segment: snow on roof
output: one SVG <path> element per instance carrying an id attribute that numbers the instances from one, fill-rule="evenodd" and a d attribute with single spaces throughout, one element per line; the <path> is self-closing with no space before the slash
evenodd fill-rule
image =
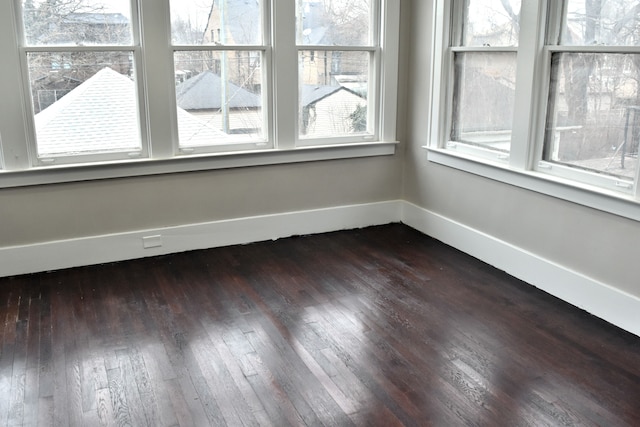
<path id="1" fill-rule="evenodd" d="M 221 104 L 222 80 L 220 76 L 210 71 L 204 71 L 196 76 L 181 83 L 176 88 L 176 96 L 178 106 L 186 110 L 216 110 L 221 108 Z M 229 108 L 259 108 L 262 104 L 262 100 L 260 96 L 250 92 L 232 83 L 228 83 L 228 88 Z"/>
<path id="2" fill-rule="evenodd" d="M 341 90 L 347 91 L 357 96 L 361 96 L 349 89 L 343 86 L 315 85 L 311 85 L 307 84 L 302 86 L 302 90 L 301 97 L 302 105 L 306 107 L 310 105 L 314 104 L 323 99 Z"/>
<path id="3" fill-rule="evenodd" d="M 131 79 L 109 68 L 104 68 L 59 100 L 35 116 L 35 123 L 39 156 L 48 156 L 120 151 L 138 151 L 142 148 L 135 83 Z M 226 134 L 209 126 L 201 120 L 178 108 L 180 119 L 179 137 L 182 143 L 192 144 L 217 142 L 226 138 Z"/>
<path id="4" fill-rule="evenodd" d="M 109 68 L 104 68 L 56 102 L 35 116 L 35 121 L 39 156 L 56 155 L 83 152 L 97 152 L 128 150 L 137 151 L 141 146 L 135 85 L 132 80 Z"/>
<path id="5" fill-rule="evenodd" d="M 181 108 L 178 108 L 178 118 L 179 140 L 183 146 L 202 146 L 216 144 L 233 142 L 231 137 L 220 130 L 210 126 L 204 121 L 199 119 Z"/>

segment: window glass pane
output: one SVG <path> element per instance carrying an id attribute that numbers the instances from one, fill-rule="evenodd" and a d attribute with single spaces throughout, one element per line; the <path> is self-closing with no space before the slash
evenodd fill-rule
<path id="1" fill-rule="evenodd" d="M 568 0 L 561 33 L 561 44 L 568 45 L 640 45 L 640 1 L 634 0 L 589 1 L 581 0 Z"/>
<path id="2" fill-rule="evenodd" d="M 22 0 L 22 13 L 27 45 L 34 46 L 67 45 L 130 45 L 132 41 L 131 12 L 129 0 L 110 1 L 88 0 L 68 0 L 64 1 L 42 0 Z"/>
<path id="3" fill-rule="evenodd" d="M 141 147 L 136 85 L 134 80 L 133 59 L 132 52 L 77 52 L 29 53 L 27 57 L 34 112 L 38 155 L 42 157 L 122 151 L 139 151 Z"/>
<path id="4" fill-rule="evenodd" d="M 556 53 L 553 57 L 548 120 L 544 159 L 615 176 L 633 178 L 637 167 L 638 145 L 640 138 L 640 93 L 637 88 L 640 77 L 640 54 L 620 54 Z"/>
<path id="5" fill-rule="evenodd" d="M 370 52 L 340 51 L 300 51 L 299 55 L 300 71 L 300 116 L 299 129 L 300 137 L 310 138 L 343 136 L 355 134 L 365 134 L 368 130 L 367 112 L 368 100 L 368 82 L 370 62 Z"/>
<path id="6" fill-rule="evenodd" d="M 368 46 L 372 44 L 372 13 L 371 6 L 372 0 L 296 0 L 297 32 L 297 44 L 302 45 Z"/>
<path id="7" fill-rule="evenodd" d="M 510 146 L 515 90 L 516 66 L 516 52 L 498 53 L 457 53 L 455 57 L 455 73 L 454 110 L 451 139 L 455 141 L 468 143 L 502 151 L 509 151 Z"/>
<path id="8" fill-rule="evenodd" d="M 265 137 L 262 108 L 262 90 L 261 53 L 253 51 L 181 51 L 174 54 L 179 135 L 180 147 L 186 147 L 243 142 L 255 142 L 264 141 Z"/>
<path id="9" fill-rule="evenodd" d="M 518 46 L 521 0 L 467 0 L 464 12 L 465 18 L 463 26 L 463 46 Z"/>
<path id="10" fill-rule="evenodd" d="M 176 45 L 204 45 L 213 44 L 236 45 L 258 45 L 263 44 L 262 15 L 262 0 L 170 0 L 172 43 Z"/>

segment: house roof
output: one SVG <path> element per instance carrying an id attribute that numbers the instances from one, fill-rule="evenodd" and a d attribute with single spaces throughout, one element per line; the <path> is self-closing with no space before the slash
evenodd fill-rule
<path id="1" fill-rule="evenodd" d="M 49 156 L 99 152 L 122 151 L 137 151 L 141 148 L 136 91 L 134 81 L 109 68 L 104 68 L 56 102 L 35 116 L 35 122 L 38 146 L 38 155 Z M 180 124 L 179 131 L 180 141 L 184 144 L 196 145 L 205 141 L 209 143 L 225 139 L 227 135 L 212 127 L 185 111 L 178 109 Z"/>
<path id="2" fill-rule="evenodd" d="M 134 83 L 128 78 L 109 68 L 104 68 L 56 102 L 35 116 L 39 155 L 67 154 L 81 152 L 125 150 L 139 150 L 141 145 L 138 127 L 138 110 Z"/>
<path id="3" fill-rule="evenodd" d="M 176 97 L 178 107 L 188 110 L 216 110 L 221 108 L 222 80 L 220 76 L 210 71 L 205 71 L 190 79 L 176 86 Z M 262 100 L 260 96 L 250 92 L 232 83 L 228 83 L 228 88 L 229 108 L 259 108 L 262 104 Z"/>
<path id="4" fill-rule="evenodd" d="M 178 122 L 179 140 L 182 145 L 191 147 L 196 146 L 212 145 L 218 143 L 226 143 L 231 142 L 231 137 L 220 130 L 210 126 L 203 120 L 201 120 L 183 109 L 178 108 Z"/>
<path id="5" fill-rule="evenodd" d="M 301 97 L 302 105 L 306 107 L 312 105 L 329 96 L 339 91 L 344 90 L 357 96 L 361 96 L 346 87 L 340 86 L 318 85 L 303 85 L 302 90 Z"/>

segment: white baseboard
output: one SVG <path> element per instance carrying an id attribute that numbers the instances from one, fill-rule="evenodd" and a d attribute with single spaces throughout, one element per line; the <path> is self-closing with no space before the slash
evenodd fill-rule
<path id="1" fill-rule="evenodd" d="M 627 331 L 640 336 L 640 299 L 634 296 L 556 264 L 529 252 L 447 218 L 407 202 L 402 202 L 402 219 L 403 223 L 481 260 L 507 273 Z"/>
<path id="2" fill-rule="evenodd" d="M 402 203 L 398 201 L 384 202 L 301 211 L 217 221 L 205 223 L 106 235 L 12 247 L 0 248 L 0 277 L 10 276 L 147 257 L 187 251 L 269 240 L 298 235 L 305 235 L 399 222 Z M 160 242 L 162 246 L 145 249 L 143 245 L 143 237 L 152 237 L 150 243 L 156 244 Z"/>
<path id="3" fill-rule="evenodd" d="M 319 209 L 217 221 L 206 223 L 154 229 L 13 247 L 0 248 L 0 277 L 112 262 L 187 251 L 270 240 L 292 236 L 312 234 L 386 224 L 399 221 L 502 270 L 565 301 L 640 337 L 640 299 L 573 271 L 476 230 L 404 201 L 389 201 L 376 203 Z M 160 242 L 162 246 L 145 249 L 143 243 L 144 237 L 151 237 L 152 245 Z"/>

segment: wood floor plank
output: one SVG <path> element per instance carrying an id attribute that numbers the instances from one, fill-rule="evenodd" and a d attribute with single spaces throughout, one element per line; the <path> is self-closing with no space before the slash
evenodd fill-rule
<path id="1" fill-rule="evenodd" d="M 504 425 L 515 426 L 640 426 L 640 339 L 401 224 L 308 236 L 0 279 L 0 425 L 67 426 L 299 426 L 303 425 L 410 426 Z"/>
<path id="2" fill-rule="evenodd" d="M 112 414 L 113 417 L 117 426 L 128 426 L 133 424 L 129 409 L 129 405 L 125 389 L 126 389 L 125 378 L 120 368 L 114 368 L 107 371 L 109 382 L 109 395 L 111 400 Z"/>

